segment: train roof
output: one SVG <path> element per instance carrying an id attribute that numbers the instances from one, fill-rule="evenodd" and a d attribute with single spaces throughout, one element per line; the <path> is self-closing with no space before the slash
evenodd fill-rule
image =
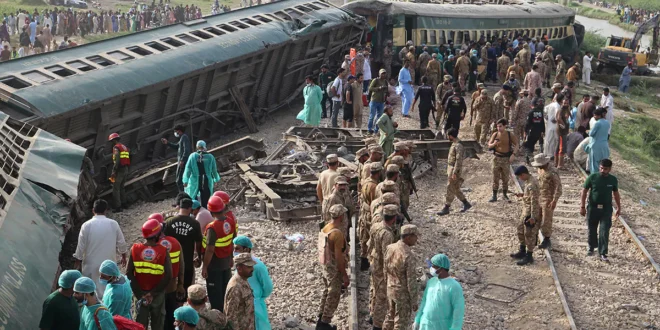
<path id="1" fill-rule="evenodd" d="M 307 0 L 286 0 L 237 10 L 197 20 L 153 29 L 59 51 L 40 54 L 3 63 L 0 78 L 0 98 L 3 102 L 14 103 L 11 114 L 19 119 L 33 117 L 51 117 L 79 108 L 90 107 L 96 103 L 145 88 L 155 84 L 191 74 L 212 65 L 244 56 L 270 46 L 286 42 L 301 35 L 342 24 L 355 19 L 352 14 L 321 1 Z"/>
<path id="2" fill-rule="evenodd" d="M 386 12 L 393 15 L 402 14 L 437 17 L 470 18 L 508 18 L 512 19 L 519 18 L 546 18 L 575 16 L 575 12 L 568 8 L 557 4 L 545 2 L 536 3 L 530 2 L 526 3 L 502 5 L 492 4 L 449 4 L 403 2 L 379 0 L 365 0 L 352 2 L 342 7 L 357 14 L 364 15 L 375 12 Z"/>

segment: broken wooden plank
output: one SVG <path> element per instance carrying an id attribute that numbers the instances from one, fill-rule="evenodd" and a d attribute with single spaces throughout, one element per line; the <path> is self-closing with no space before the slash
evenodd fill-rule
<path id="1" fill-rule="evenodd" d="M 234 101 L 243 115 L 249 130 L 252 134 L 258 131 L 257 126 L 253 119 L 249 109 L 242 95 L 236 86 L 235 86 L 230 89 L 230 93 Z"/>

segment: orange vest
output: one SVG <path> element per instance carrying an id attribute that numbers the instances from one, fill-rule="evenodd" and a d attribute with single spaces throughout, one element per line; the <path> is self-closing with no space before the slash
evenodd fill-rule
<path id="1" fill-rule="evenodd" d="M 151 291 L 162 279 L 164 275 L 164 270 L 166 259 L 167 250 L 163 245 L 149 246 L 142 243 L 135 243 L 131 249 L 131 254 L 135 270 L 134 273 L 139 286 L 144 291 Z"/>
<path id="2" fill-rule="evenodd" d="M 159 244 L 165 247 L 169 253 L 171 261 L 172 267 L 172 278 L 178 278 L 181 256 L 181 246 L 179 242 L 173 237 L 169 236 L 164 236 L 159 242 Z"/>
<path id="3" fill-rule="evenodd" d="M 206 237 L 207 230 L 213 230 L 216 235 L 214 254 L 219 258 L 225 258 L 233 256 L 233 238 L 237 235 L 238 227 L 232 215 L 232 217 L 227 216 L 225 220 L 215 220 L 208 224 L 205 230 L 205 233 L 202 240 L 202 255 L 207 247 Z"/>
<path id="4" fill-rule="evenodd" d="M 113 148 L 113 163 L 115 162 L 117 154 L 119 155 L 120 163 L 121 166 L 126 166 L 130 165 L 130 156 L 128 148 L 124 145 L 120 143 L 117 143 Z"/>

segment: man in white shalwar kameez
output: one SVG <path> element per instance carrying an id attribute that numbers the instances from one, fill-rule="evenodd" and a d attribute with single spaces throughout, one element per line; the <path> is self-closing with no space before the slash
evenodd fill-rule
<path id="1" fill-rule="evenodd" d="M 555 96 L 555 97 L 552 103 L 548 105 L 544 108 L 545 122 L 545 135 L 543 153 L 549 158 L 554 159 L 556 153 L 558 149 L 559 138 L 557 128 L 557 123 L 556 114 L 560 111 L 561 107 L 560 105 L 563 100 L 564 95 L 560 93 Z"/>
<path id="2" fill-rule="evenodd" d="M 100 265 L 106 260 L 110 260 L 115 261 L 117 253 L 121 254 L 121 265 L 125 266 L 127 258 L 127 248 L 124 236 L 117 222 L 106 217 L 105 214 L 108 208 L 108 203 L 104 200 L 95 200 L 93 207 L 94 217 L 84 223 L 81 228 L 79 235 L 77 248 L 73 256 L 76 260 L 75 265 L 75 269 L 79 269 L 82 262 L 82 268 L 81 272 L 83 276 L 88 277 L 95 281 L 97 297 L 102 297 L 105 290 L 105 286 L 99 284 L 99 274 Z"/>

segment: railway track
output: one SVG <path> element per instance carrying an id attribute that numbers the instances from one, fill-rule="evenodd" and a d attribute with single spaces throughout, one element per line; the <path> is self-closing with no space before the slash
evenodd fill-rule
<path id="1" fill-rule="evenodd" d="M 646 314 L 645 306 L 654 306 L 657 302 L 657 277 L 660 271 L 652 257 L 624 219 L 620 217 L 613 221 L 610 233 L 609 255 L 610 263 L 600 261 L 598 255 L 587 256 L 588 242 L 587 244 L 588 231 L 585 218 L 579 214 L 581 185 L 587 175 L 574 162 L 567 162 L 566 170 L 559 171 L 563 192 L 562 196 L 554 212 L 552 240 L 552 247 L 548 250 L 536 250 L 535 255 L 536 262 L 548 262 L 561 301 L 571 329 L 632 329 L 647 328 L 658 321 L 658 316 Z M 516 179 L 514 183 L 518 192 L 522 192 L 521 183 Z M 524 163 L 519 161 L 512 165 L 512 169 Z M 538 174 L 530 166 L 530 170 L 536 178 Z M 543 238 L 539 232 L 539 242 Z"/>

